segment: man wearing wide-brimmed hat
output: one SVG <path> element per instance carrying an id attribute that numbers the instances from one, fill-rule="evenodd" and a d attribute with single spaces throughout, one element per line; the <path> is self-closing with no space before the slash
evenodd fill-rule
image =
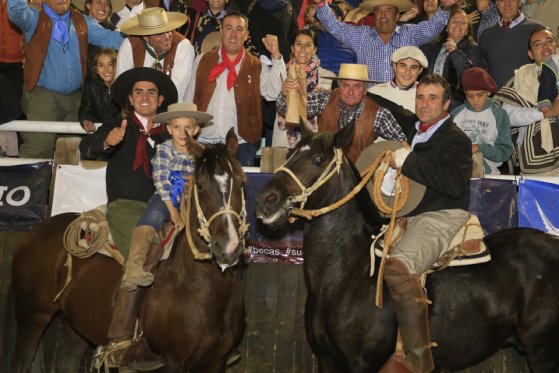
<path id="1" fill-rule="evenodd" d="M 107 218 L 113 240 L 123 255 L 128 256 L 132 232 L 148 206 L 148 201 L 155 191 L 150 160 L 155 154 L 155 145 L 166 140 L 168 136 L 164 130 L 164 126 L 154 121 L 158 110 L 177 101 L 176 87 L 167 75 L 154 69 L 142 67 L 129 70 L 118 77 L 112 86 L 115 102 L 122 107 L 130 109 L 129 115 L 120 121 L 106 122 L 95 132 L 83 138 L 80 144 L 80 152 L 83 158 L 104 158 L 108 160 L 106 174 L 106 188 L 108 200 L 107 209 Z M 112 345 L 132 339 L 136 317 L 129 317 L 132 306 L 135 302 L 138 292 L 125 291 L 121 289 L 118 293 L 108 336 Z M 161 366 L 161 361 L 155 356 L 149 356 L 147 365 Z M 138 344 L 149 350 L 142 339 Z"/>
<path id="2" fill-rule="evenodd" d="M 367 71 L 367 66 L 362 64 L 341 64 L 338 76 L 334 78 L 338 80 L 338 87 L 332 91 L 324 90 L 313 91 L 307 94 L 307 117 L 318 116 L 318 131 L 336 132 L 352 121 L 356 121 L 353 139 L 349 148 L 345 150 L 347 157 L 355 162 L 362 151 L 373 142 L 379 136 L 391 140 L 406 141 L 406 138 L 399 124 L 388 110 L 379 106 L 372 98 L 366 96 L 369 81 Z M 297 88 L 296 83 L 285 80 L 282 89 L 282 93 L 277 101 L 277 112 L 284 116 L 286 112 L 286 104 L 285 97 L 287 93 Z"/>
<path id="3" fill-rule="evenodd" d="M 130 35 L 122 44 L 119 50 L 117 62 L 117 77 L 124 72 L 134 67 L 149 67 L 162 71 L 170 77 L 177 87 L 179 102 L 183 102 L 187 86 L 190 80 L 194 55 L 194 49 L 190 41 L 174 30 L 185 24 L 187 18 L 186 14 L 175 12 L 167 12 L 163 8 L 155 7 L 146 9 L 136 16 L 131 18 L 122 24 L 120 28 L 121 32 Z"/>
<path id="4" fill-rule="evenodd" d="M 249 36 L 247 17 L 239 12 L 233 11 L 228 13 L 222 18 L 221 39 L 221 47 L 201 55 L 195 59 L 193 72 L 185 101 L 195 103 L 201 111 L 206 111 L 214 116 L 213 125 L 207 128 L 203 128 L 198 139 L 200 143 L 223 143 L 230 128 L 234 128 L 239 140 L 237 156 L 243 166 L 256 166 L 256 150 L 262 138 L 262 115 L 261 104 L 262 98 L 272 102 L 279 95 L 283 78 L 287 75 L 285 63 L 280 52 L 277 37 L 273 35 L 266 35 L 262 41 L 272 58 L 259 59 L 244 49 L 244 45 Z"/>
<path id="5" fill-rule="evenodd" d="M 407 11 L 415 5 L 410 0 L 365 0 L 359 5 L 361 9 L 368 10 L 374 13 L 375 19 L 375 27 L 350 25 L 337 20 L 333 13 L 328 6 L 324 6 L 326 0 L 312 0 L 318 7 L 316 14 L 325 30 L 354 50 L 357 56 L 357 63 L 368 65 L 369 79 L 377 83 L 381 83 L 391 81 L 393 77 L 393 71 L 390 64 L 390 56 L 397 48 L 408 45 L 419 46 L 427 43 L 439 34 L 447 24 L 449 12 L 439 8 L 431 19 L 417 24 L 405 24 L 398 26 L 399 13 Z M 442 6 L 449 7 L 457 1 L 454 0 L 441 0 Z"/>

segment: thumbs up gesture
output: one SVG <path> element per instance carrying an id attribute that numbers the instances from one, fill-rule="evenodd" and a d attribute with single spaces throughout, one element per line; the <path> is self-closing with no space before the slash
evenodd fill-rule
<path id="1" fill-rule="evenodd" d="M 104 147 L 116 146 L 117 145 L 123 140 L 126 132 L 127 123 L 127 119 L 123 119 L 121 123 L 120 127 L 116 127 L 111 130 L 107 136 L 104 142 Z"/>

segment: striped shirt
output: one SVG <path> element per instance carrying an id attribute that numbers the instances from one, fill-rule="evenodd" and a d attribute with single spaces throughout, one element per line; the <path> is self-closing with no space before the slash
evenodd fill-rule
<path id="1" fill-rule="evenodd" d="M 183 179 L 190 175 L 194 172 L 194 159 L 191 154 L 185 154 L 178 151 L 173 147 L 171 138 L 163 143 L 157 145 L 155 156 L 152 159 L 153 170 L 152 171 L 154 183 L 156 188 L 156 192 L 160 195 L 162 200 L 172 200 L 171 192 L 172 190 L 172 185 L 169 179 L 169 177 L 172 171 L 179 171 Z"/>
<path id="2" fill-rule="evenodd" d="M 42 87 L 54 92 L 66 95 L 71 94 L 79 90 L 82 84 L 82 77 L 79 44 L 74 24 L 70 20 L 69 25 L 69 43 L 64 46 L 51 38 L 49 44 L 43 67 L 37 84 Z M 8 12 L 10 20 L 20 28 L 25 33 L 25 42 L 29 42 L 35 32 L 39 15 L 39 11 L 28 6 L 26 0 L 8 0 Z M 119 33 L 103 28 L 99 23 L 88 16 L 84 16 L 86 21 L 89 43 L 102 47 L 112 48 L 117 50 L 124 39 Z"/>
<path id="3" fill-rule="evenodd" d="M 389 42 L 385 44 L 375 29 L 366 25 L 358 26 L 338 21 L 329 6 L 317 7 L 317 16 L 325 30 L 352 49 L 356 53 L 357 63 L 367 65 L 369 78 L 377 84 L 391 81 L 394 75 L 390 59 L 393 52 L 400 47 L 411 45 L 419 47 L 435 38 L 445 28 L 450 13 L 439 8 L 431 19 L 417 24 L 406 24 L 397 26 Z"/>
<path id="4" fill-rule="evenodd" d="M 383 107 L 379 107 L 374 124 L 374 132 L 375 136 L 380 136 L 388 140 L 406 141 L 407 139 L 400 126 L 390 111 Z M 325 108 L 330 98 L 331 91 L 325 90 L 319 90 L 308 93 L 307 112 L 308 117 L 318 116 Z M 353 108 L 349 108 L 340 103 L 340 110 L 352 111 L 339 116 L 350 120 L 361 115 L 364 105 L 357 105 Z M 281 94 L 276 102 L 277 108 L 277 112 L 281 115 L 285 116 L 286 112 L 285 96 Z"/>

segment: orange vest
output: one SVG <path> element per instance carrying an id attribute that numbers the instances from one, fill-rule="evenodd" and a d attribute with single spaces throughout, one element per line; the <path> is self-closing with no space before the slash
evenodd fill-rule
<path id="1" fill-rule="evenodd" d="M 129 40 L 132 48 L 133 59 L 134 67 L 143 67 L 145 59 L 146 49 L 144 42 L 141 36 L 129 36 Z M 172 42 L 171 47 L 164 59 L 164 67 L 168 66 L 170 71 L 173 68 L 177 47 L 180 42 L 186 38 L 176 31 L 172 31 Z"/>
<path id="2" fill-rule="evenodd" d="M 27 91 L 32 91 L 37 83 L 44 63 L 51 36 L 52 24 L 50 17 L 41 11 L 39 15 L 37 23 L 33 37 L 24 46 L 25 55 L 24 74 L 24 84 Z M 74 25 L 78 37 L 82 76 L 82 82 L 84 81 L 87 71 L 88 35 L 87 25 L 84 16 L 75 9 L 71 13 L 71 19 Z"/>
<path id="3" fill-rule="evenodd" d="M 262 136 L 262 117 L 261 110 L 260 77 L 262 66 L 260 60 L 245 50 L 245 54 L 242 60 L 240 69 L 233 88 L 235 93 L 235 101 L 237 112 L 237 126 L 239 134 L 244 140 L 250 143 L 256 143 L 260 141 Z M 209 76 L 212 69 L 218 62 L 218 53 L 221 49 L 217 49 L 203 55 L 199 63 L 197 72 L 194 98 L 194 102 L 200 111 L 206 111 L 216 87 L 216 81 L 209 82 Z"/>
<path id="4" fill-rule="evenodd" d="M 344 149 L 347 156 L 354 164 L 363 150 L 374 142 L 374 126 L 379 106 L 373 99 L 366 96 L 364 98 L 364 106 L 363 111 L 356 121 L 352 140 L 348 149 Z M 339 106 L 340 94 L 339 89 L 334 89 L 331 94 L 328 103 L 322 112 L 318 117 L 318 131 L 323 132 L 327 131 L 335 133 L 339 131 L 338 123 L 340 112 Z"/>
<path id="5" fill-rule="evenodd" d="M 8 4 L 2 1 L 0 4 L 0 35 L 2 35 L 0 38 L 0 62 L 9 63 L 21 63 L 23 60 L 23 51 L 22 47 L 23 41 L 23 35 L 21 30 L 11 22 L 8 20 Z"/>

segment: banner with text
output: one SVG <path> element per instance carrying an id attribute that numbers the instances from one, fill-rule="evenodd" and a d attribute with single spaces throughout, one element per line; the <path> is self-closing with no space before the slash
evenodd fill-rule
<path id="1" fill-rule="evenodd" d="M 38 162 L 40 163 L 27 164 L 12 166 L 0 166 L 0 230 L 13 232 L 29 230 L 43 221 L 46 215 L 48 208 L 48 198 L 50 181 L 52 170 L 52 162 Z"/>

